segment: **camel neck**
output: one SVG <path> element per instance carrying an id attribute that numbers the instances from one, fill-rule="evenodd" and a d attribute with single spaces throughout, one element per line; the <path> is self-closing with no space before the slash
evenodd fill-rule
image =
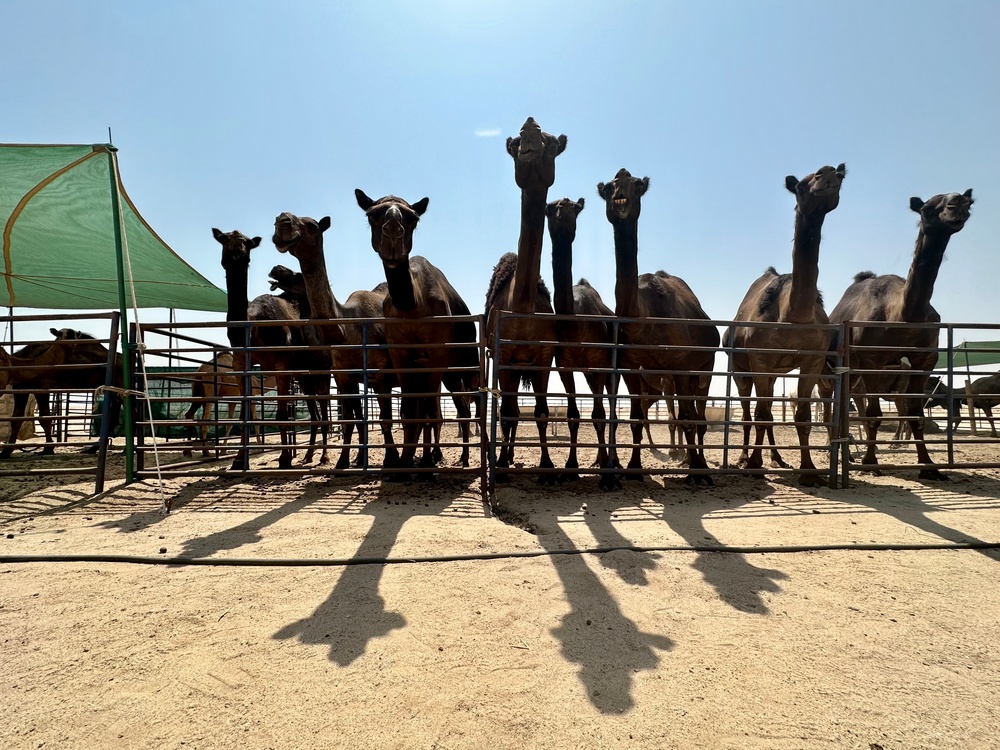
<path id="1" fill-rule="evenodd" d="M 551 235 L 552 244 L 553 294 L 553 300 L 554 310 L 556 314 L 570 315 L 574 313 L 573 287 L 572 276 L 572 241 L 561 235 Z"/>
<path id="2" fill-rule="evenodd" d="M 951 235 L 946 233 L 926 234 L 922 229 L 918 235 L 912 263 L 904 285 L 903 294 L 902 319 L 906 321 L 921 321 L 928 315 L 935 282 Z"/>
<path id="3" fill-rule="evenodd" d="M 540 274 L 541 255 L 543 241 L 547 190 L 522 190 L 521 207 L 521 223 L 518 247 L 518 260 L 511 295 L 511 312 L 534 312 L 536 292 Z"/>
<path id="4" fill-rule="evenodd" d="M 414 311 L 417 307 L 416 293 L 409 265 L 405 263 L 392 268 L 384 266 L 385 275 L 388 286 L 388 293 L 393 306 L 401 312 L 408 313 Z"/>
<path id="5" fill-rule="evenodd" d="M 786 322 L 805 323 L 813 321 L 818 291 L 819 253 L 822 227 L 826 214 L 821 212 L 812 216 L 806 216 L 796 207 L 792 260 L 792 273 L 789 294 L 789 310 Z"/>
<path id="6" fill-rule="evenodd" d="M 316 319 L 339 319 L 345 317 L 342 308 L 333 295 L 328 276 L 322 244 L 320 244 L 315 253 L 302 253 L 299 258 L 301 271 L 303 275 L 311 316 Z"/>
<path id="7" fill-rule="evenodd" d="M 238 267 L 226 268 L 227 306 L 226 321 L 246 321 L 248 314 L 248 264 Z M 227 337 L 233 348 L 246 346 L 245 334 L 241 326 L 229 326 L 227 330 Z"/>
<path id="8" fill-rule="evenodd" d="M 638 289 L 638 270 L 637 255 L 638 251 L 637 232 L 637 221 L 614 223 L 614 234 L 616 265 L 616 282 L 615 291 L 616 307 L 615 312 L 618 317 L 640 317 Z"/>

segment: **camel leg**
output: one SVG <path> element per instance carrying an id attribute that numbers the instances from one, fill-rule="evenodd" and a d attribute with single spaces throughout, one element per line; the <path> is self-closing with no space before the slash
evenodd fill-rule
<path id="1" fill-rule="evenodd" d="M 812 459 L 809 441 L 811 429 L 812 413 L 811 395 L 819 379 L 818 373 L 822 367 L 822 361 L 814 364 L 805 364 L 800 367 L 800 375 L 797 386 L 797 396 L 795 400 L 795 417 L 796 427 L 801 453 L 798 483 L 802 486 L 818 486 L 824 483 L 823 476 L 811 472 L 816 468 Z"/>
<path id="2" fill-rule="evenodd" d="M 733 380 L 736 386 L 742 408 L 743 438 L 743 445 L 741 453 L 737 461 L 738 468 L 743 469 L 749 468 L 749 456 L 750 434 L 753 423 L 751 408 L 751 394 L 753 387 L 753 379 L 749 377 L 738 377 L 734 376 Z"/>
<path id="3" fill-rule="evenodd" d="M 752 378 L 757 397 L 757 402 L 754 415 L 755 429 L 755 437 L 754 448 L 747 461 L 746 468 L 751 469 L 758 469 L 763 468 L 762 452 L 768 424 L 773 421 L 772 406 L 773 395 L 776 378 L 768 375 L 759 375 Z"/>
<path id="4" fill-rule="evenodd" d="M 995 438 L 998 437 L 995 425 L 994 418 L 991 411 L 992 407 L 988 405 L 984 405 L 980 407 L 983 411 L 990 425 L 991 431 L 991 436 Z"/>
<path id="5" fill-rule="evenodd" d="M 567 415 L 570 449 L 563 476 L 563 481 L 577 481 L 579 477 L 578 471 L 579 467 L 577 451 L 578 451 L 578 437 L 580 422 L 580 413 L 578 408 L 574 372 L 570 370 L 559 369 L 559 375 L 567 396 Z M 599 451 L 599 461 L 601 456 Z"/>
<path id="6" fill-rule="evenodd" d="M 38 410 L 38 421 L 42 428 L 45 438 L 45 446 L 42 451 L 42 455 L 53 455 L 55 451 L 53 443 L 53 428 L 51 416 L 50 398 L 48 393 L 40 393 L 36 395 L 36 403 Z"/>
<path id="7" fill-rule="evenodd" d="M 341 419 L 342 441 L 342 448 L 335 466 L 335 470 L 347 470 L 350 466 L 350 452 L 356 423 L 359 421 L 360 415 L 355 413 L 360 411 L 358 391 L 358 384 L 343 380 L 337 383 L 339 411 Z"/>
<path id="8" fill-rule="evenodd" d="M 707 427 L 704 421 L 708 389 L 710 378 L 705 385 L 701 385 L 699 376 L 675 376 L 675 387 L 678 404 L 678 415 L 687 445 L 689 469 L 708 469 L 703 449 L 704 437 Z M 695 486 L 713 486 L 714 482 L 708 474 L 691 473 L 685 479 L 686 483 Z M 698 420 L 698 426 L 691 423 Z"/>
<path id="9" fill-rule="evenodd" d="M 505 471 L 514 461 L 514 448 L 520 413 L 517 397 L 518 379 L 516 375 L 509 370 L 501 370 L 499 374 L 499 386 L 501 393 L 500 422 L 502 436 L 496 464 L 497 471 L 495 479 L 499 482 L 510 482 L 509 474 Z"/>
<path id="10" fill-rule="evenodd" d="M 278 463 L 279 469 L 291 469 L 294 450 L 291 445 L 294 440 L 295 429 L 289 423 L 293 407 L 292 401 L 281 396 L 290 396 L 292 392 L 292 381 L 290 376 L 278 373 L 275 377 L 279 398 L 277 403 L 276 418 L 279 423 L 279 433 L 282 445 Z"/>
<path id="11" fill-rule="evenodd" d="M 548 369 L 532 372 L 531 381 L 536 403 L 534 413 L 539 436 L 540 448 L 539 469 L 555 468 L 548 451 L 547 440 L 548 417 L 547 392 L 550 372 Z M 555 474 L 542 473 L 537 480 L 537 484 L 553 486 L 561 483 L 562 478 Z"/>
<path id="12" fill-rule="evenodd" d="M 469 467 L 470 445 L 470 420 L 472 415 L 472 411 L 469 396 L 453 395 L 453 399 L 459 420 L 459 434 L 463 444 L 462 454 L 459 462 L 462 467 Z"/>
<path id="13" fill-rule="evenodd" d="M 923 426 L 923 419 L 922 396 L 908 396 L 902 399 L 906 418 L 914 439 L 919 463 L 924 464 L 933 464 L 925 442 Z M 918 476 L 922 479 L 936 481 L 948 481 L 949 477 L 936 468 L 921 469 Z M 923 394 L 927 379 L 926 375 L 913 374 L 910 378 L 910 385 L 908 389 L 918 394 Z M 870 400 L 877 401 L 876 397 Z"/>
<path id="14" fill-rule="evenodd" d="M 882 411 L 877 397 L 859 393 L 854 397 L 860 414 L 864 414 L 864 431 L 866 438 L 865 453 L 861 461 L 862 465 L 878 466 L 876 451 L 877 436 L 879 427 L 881 423 Z M 874 475 L 880 475 L 882 472 L 875 470 Z"/>
<path id="15" fill-rule="evenodd" d="M 379 423 L 384 445 L 383 468 L 394 468 L 399 463 L 399 454 L 395 444 L 392 429 L 392 398 L 391 394 L 378 395 L 379 411 Z"/>
<path id="16" fill-rule="evenodd" d="M 632 436 L 632 451 L 627 468 L 632 471 L 624 476 L 631 481 L 643 481 L 641 454 L 641 444 L 643 428 L 648 418 L 648 410 L 655 399 L 650 399 L 646 393 L 643 379 L 637 373 L 631 373 L 625 377 L 627 387 L 631 395 L 630 402 L 630 415 L 629 419 Z"/>
<path id="17" fill-rule="evenodd" d="M 0 452 L 0 459 L 6 459 L 10 458 L 18 438 L 19 433 L 25 419 L 25 414 L 29 397 L 28 393 L 16 391 L 13 391 L 13 406 L 11 416 L 9 422 L 10 428 L 8 442 L 6 446 Z M 36 404 L 40 399 L 36 398 Z"/>

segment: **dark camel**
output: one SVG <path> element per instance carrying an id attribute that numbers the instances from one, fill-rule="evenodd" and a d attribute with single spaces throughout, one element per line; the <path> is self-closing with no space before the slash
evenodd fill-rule
<path id="1" fill-rule="evenodd" d="M 637 259 L 638 250 L 637 229 L 642 197 L 648 189 L 649 178 L 636 178 L 621 168 L 611 182 L 598 184 L 598 192 L 606 204 L 606 215 L 614 230 L 616 264 L 615 313 L 618 318 L 639 320 L 620 324 L 619 342 L 625 345 L 619 350 L 618 361 L 631 397 L 631 423 L 633 446 L 627 478 L 642 479 L 642 466 L 640 453 L 643 427 L 647 421 L 650 406 L 663 395 L 664 375 L 672 376 L 677 399 L 678 418 L 687 445 L 689 473 L 686 482 L 697 485 L 713 485 L 711 477 L 698 471 L 708 467 L 704 455 L 705 409 L 719 336 L 715 326 L 646 324 L 642 318 L 710 319 L 689 287 L 682 279 L 663 272 L 639 275 Z M 650 345 L 680 347 L 668 349 L 640 349 L 634 347 Z"/>
<path id="2" fill-rule="evenodd" d="M 809 447 L 811 424 L 811 395 L 820 378 L 834 337 L 832 330 L 743 326 L 734 325 L 727 332 L 724 345 L 753 351 L 735 351 L 732 360 L 734 372 L 753 374 L 733 376 L 743 408 L 744 438 L 739 466 L 750 469 L 763 468 L 762 451 L 765 432 L 770 437 L 772 462 L 787 468 L 774 446 L 772 404 L 777 373 L 785 374 L 798 367 L 795 419 L 801 453 L 799 484 L 806 486 L 816 486 L 823 480 L 816 472 Z M 825 325 L 829 322 L 817 287 L 821 231 L 826 215 L 838 207 L 841 186 L 846 174 L 845 164 L 836 167 L 826 166 L 800 180 L 793 176 L 785 177 L 785 186 L 796 198 L 791 274 L 779 274 L 771 267 L 751 285 L 734 318 L 735 323 L 775 322 L 806 325 Z M 748 457 L 750 429 L 756 421 L 755 449 Z M 756 389 L 756 413 L 751 417 L 751 389 Z"/>
<path id="3" fill-rule="evenodd" d="M 233 350 L 233 367 L 236 372 L 246 372 L 258 364 L 266 375 L 273 375 L 277 392 L 276 416 L 282 446 L 278 463 L 280 469 L 292 469 L 294 433 L 290 425 L 294 370 L 305 369 L 301 353 L 282 350 L 292 346 L 302 346 L 301 328 L 285 325 L 250 325 L 249 342 L 242 326 L 229 325 L 227 335 Z M 299 320 L 299 313 L 295 305 L 287 300 L 268 294 L 260 295 L 248 302 L 248 273 L 252 250 L 260 245 L 261 237 L 248 238 L 238 231 L 224 233 L 213 227 L 213 236 L 222 246 L 221 264 L 225 270 L 228 299 L 227 321 L 274 322 Z M 327 378 L 325 393 L 322 384 L 323 378 L 304 378 L 299 381 L 303 391 L 315 391 L 312 396 L 324 396 L 329 394 L 329 383 Z M 240 450 L 231 467 L 236 470 L 249 469 L 249 458 L 245 450 Z M 246 395 L 246 377 L 237 375 L 242 395 Z M 246 362 L 243 348 L 248 344 L 255 349 Z M 326 443 L 326 419 L 322 423 L 324 447 Z"/>
<path id="4" fill-rule="evenodd" d="M 610 321 L 580 319 L 557 321 L 558 340 L 564 344 L 555 349 L 555 362 L 567 396 L 567 417 L 570 441 L 570 452 L 566 465 L 566 479 L 576 479 L 579 466 L 577 454 L 580 417 L 576 396 L 575 371 L 582 372 L 594 398 L 591 417 L 598 440 L 597 467 L 608 467 L 608 452 L 606 438 L 606 413 L 604 405 L 604 392 L 610 393 L 612 360 L 612 326 Z M 584 198 L 575 201 L 564 198 L 546 205 L 546 213 L 551 241 L 555 314 L 566 316 L 614 316 L 613 311 L 603 302 L 599 293 L 583 278 L 574 286 L 572 280 L 572 246 L 576 235 L 577 217 L 584 207 Z"/>
<path id="5" fill-rule="evenodd" d="M 494 366 L 498 368 L 499 387 L 502 394 L 500 414 L 503 435 L 496 464 L 498 481 L 510 480 L 505 471 L 514 461 L 514 451 L 520 413 L 517 395 L 519 383 L 530 384 L 535 395 L 535 416 L 540 444 L 539 469 L 554 469 L 547 446 L 548 384 L 558 331 L 554 321 L 543 313 L 554 313 L 548 293 L 540 279 L 540 269 L 548 188 L 554 183 L 556 157 L 566 149 L 566 135 L 554 136 L 544 132 L 530 116 L 521 128 L 519 136 L 507 139 L 507 150 L 514 161 L 515 181 L 521 190 L 521 220 L 517 255 L 510 253 L 503 255 L 494 269 L 487 294 L 486 309 L 488 346 L 494 351 L 498 312 L 507 311 L 532 316 L 505 320 L 499 337 L 507 341 L 527 342 L 500 346 Z M 556 484 L 560 478 L 550 473 L 542 473 L 538 480 L 539 484 Z"/>
<path id="6" fill-rule="evenodd" d="M 55 341 L 29 344 L 12 355 L 5 355 L 0 364 L 12 367 L 1 375 L 13 391 L 13 406 L 10 421 L 9 441 L 0 452 L 0 459 L 10 458 L 24 419 L 29 395 L 35 393 L 39 419 L 45 438 L 42 455 L 52 455 L 54 450 L 49 390 L 68 389 L 95 389 L 106 384 L 109 353 L 107 348 L 88 334 L 68 328 L 60 329 L 50 328 Z M 121 388 L 122 378 L 120 355 L 115 354 L 111 384 Z M 122 401 L 115 395 L 111 400 L 110 416 L 112 426 L 118 423 Z M 85 452 L 96 452 L 98 445 L 93 444 Z"/>
<path id="7" fill-rule="evenodd" d="M 433 449 L 440 439 L 441 414 L 439 393 L 443 383 L 452 393 L 477 392 L 479 388 L 477 335 L 475 322 L 429 322 L 426 318 L 470 315 L 469 308 L 441 271 L 421 256 L 411 256 L 414 231 L 429 202 L 426 197 L 412 205 L 400 198 L 389 195 L 375 201 L 358 188 L 355 193 L 358 204 L 365 212 L 370 225 L 372 246 L 382 260 L 388 291 L 383 303 L 383 317 L 395 321 L 386 325 L 386 334 L 402 395 L 401 412 L 404 440 L 400 463 L 403 468 L 412 466 L 419 436 L 423 429 L 424 448 L 421 466 L 431 466 L 436 462 Z M 462 432 L 463 448 L 460 465 L 469 466 L 469 423 L 471 412 L 468 397 L 455 397 Z M 470 346 L 445 348 L 442 344 L 464 343 Z"/>
<path id="8" fill-rule="evenodd" d="M 375 393 L 379 401 L 381 430 L 385 451 L 384 466 L 394 466 L 399 460 L 391 429 L 391 391 L 397 380 L 389 370 L 393 365 L 386 347 L 385 324 L 375 323 L 364 326 L 350 323 L 351 319 L 382 318 L 385 290 L 354 291 L 342 305 L 334 296 L 329 283 L 323 244 L 323 234 L 330 226 L 330 218 L 314 219 L 285 212 L 276 217 L 273 243 L 280 252 L 287 252 L 299 260 L 312 321 L 311 334 L 315 341 L 332 347 L 332 364 L 343 420 L 342 449 L 336 465 L 337 470 L 349 469 L 351 444 L 355 428 L 358 427 L 360 444 L 355 467 L 367 467 L 368 434 L 360 388 L 365 385 L 366 393 Z"/>
<path id="9" fill-rule="evenodd" d="M 878 276 L 870 272 L 860 272 L 830 315 L 831 323 L 848 321 L 940 323 L 940 316 L 930 303 L 935 282 L 949 239 L 962 229 L 969 218 L 973 199 L 971 189 L 962 194 L 954 193 L 937 195 L 926 201 L 916 197 L 910 198 L 910 208 L 920 216 L 918 233 L 912 263 L 906 279 L 890 274 Z M 851 379 L 851 392 L 865 421 L 867 444 L 862 464 L 877 468 L 876 439 L 882 414 L 878 394 L 886 394 L 898 379 L 903 358 L 908 359 L 911 367 L 907 388 L 908 393 L 922 394 L 928 377 L 936 363 L 939 331 L 935 328 L 890 328 L 859 324 L 850 328 L 851 344 L 865 349 L 851 348 L 850 367 L 855 370 L 882 370 L 886 372 L 856 376 Z M 930 480 L 947 480 L 947 476 L 934 467 L 924 440 L 921 396 L 903 397 L 903 416 L 908 422 L 914 438 L 919 463 L 930 466 L 919 471 L 920 478 Z M 922 348 L 931 351 L 913 351 Z"/>

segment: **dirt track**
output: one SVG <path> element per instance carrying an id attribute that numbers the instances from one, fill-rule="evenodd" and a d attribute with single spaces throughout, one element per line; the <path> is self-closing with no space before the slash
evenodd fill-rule
<path id="1" fill-rule="evenodd" d="M 393 558 L 394 564 L 211 567 L 94 563 L 0 563 L 0 623 L 4 644 L 0 746 L 12 748 L 564 747 L 873 748 L 995 748 L 1000 687 L 1000 597 L 995 586 L 1000 550 L 749 552 L 707 551 L 713 547 L 964 544 L 1000 541 L 1000 471 L 956 471 L 950 484 L 919 483 L 906 473 L 858 479 L 850 490 L 800 490 L 788 481 L 727 477 L 713 490 L 690 490 L 676 478 L 655 478 L 613 494 L 599 493 L 592 478 L 549 490 L 522 476 L 497 494 L 501 513 L 538 533 L 502 523 L 480 504 L 477 481 L 454 476 L 432 484 L 357 483 L 350 479 L 169 480 L 176 510 L 162 517 L 153 484 L 119 485 L 95 499 L 88 484 L 6 478 L 0 517 L 0 555 L 108 554 L 252 561 Z M 580 552 L 594 547 L 697 547 L 694 551 Z M 497 559 L 407 563 L 407 558 L 497 554 Z"/>

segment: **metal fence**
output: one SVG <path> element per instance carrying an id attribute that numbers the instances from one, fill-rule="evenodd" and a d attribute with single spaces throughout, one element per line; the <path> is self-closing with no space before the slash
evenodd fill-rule
<path id="1" fill-rule="evenodd" d="M 1000 338 L 1000 326 L 984 324 L 878 324 L 877 329 L 937 330 L 936 346 L 865 346 L 860 331 L 874 323 L 813 326 L 741 322 L 739 326 L 787 333 L 790 343 L 807 331 L 831 334 L 838 345 L 830 351 L 739 347 L 726 334 L 731 321 L 544 316 L 554 337 L 540 341 L 505 334 L 539 317 L 502 313 L 486 327 L 481 317 L 421 319 L 423 333 L 459 322 L 475 324 L 476 340 L 393 342 L 397 351 L 412 351 L 405 361 L 391 361 L 384 328 L 414 323 L 368 319 L 337 322 L 349 343 L 320 343 L 316 322 L 142 324 L 131 328 L 133 401 L 131 420 L 135 466 L 130 479 L 160 476 L 219 476 L 240 473 L 290 477 L 314 474 L 419 479 L 442 473 L 478 476 L 485 500 L 502 481 L 529 474 L 542 483 L 556 483 L 587 475 L 605 487 L 643 476 L 683 476 L 693 484 L 728 475 L 773 476 L 843 488 L 858 471 L 1000 468 L 1000 445 L 991 430 L 967 419 L 973 406 L 1000 402 L 996 392 L 965 394 L 965 383 L 996 370 L 961 365 L 960 357 L 996 349 L 961 340 L 967 337 Z M 93 432 L 93 387 L 51 390 L 68 405 L 50 417 L 59 446 L 73 445 Z M 762 370 L 758 355 L 800 357 L 824 354 L 816 389 L 800 399 L 795 392 L 802 374 L 783 366 Z M 918 462 L 913 450 L 922 438 L 894 434 L 908 403 L 918 403 L 930 462 Z M 275 348 L 253 345 L 252 326 L 299 330 L 298 345 Z M 578 361 L 588 352 L 596 364 L 569 369 L 524 357 L 525 347 L 558 353 L 557 362 Z M 452 374 L 450 393 L 421 379 L 443 363 Z M 692 334 L 711 329 L 723 342 L 716 346 L 692 346 Z M 941 377 L 936 401 L 915 386 L 929 376 Z M 117 315 L 85 316 L 108 321 L 107 346 L 116 340 Z M 581 321 L 604 325 L 605 335 L 579 336 Z M 232 349 L 225 332 L 238 324 L 245 345 Z M 475 349 L 476 364 L 455 365 L 454 353 Z M 507 461 L 497 461 L 511 427 L 517 432 Z M 413 466 L 385 460 L 409 449 L 416 454 Z M 740 391 L 740 379 L 764 386 L 764 393 Z M 320 464 L 323 427 L 328 435 L 329 462 Z M 103 458 L 79 468 L 103 476 Z M 861 399 L 880 407 L 860 414 L 852 406 Z M 609 384 L 597 397 L 589 389 L 594 378 Z M 523 381 L 543 383 L 538 394 L 522 390 Z M 869 444 L 875 446 L 878 465 L 864 462 Z M 518 417 L 502 413 L 503 401 L 517 405 Z M 548 408 L 535 419 L 537 398 L 545 399 Z M 863 366 L 875 354 L 883 358 L 880 367 Z M 315 367 L 315 355 L 330 358 L 329 366 Z M 104 381 L 111 387 L 114 374 L 109 367 Z M 193 405 L 216 407 L 195 413 Z M 14 466 L 0 473 L 25 473 Z M 808 446 L 799 442 L 808 428 Z M 802 469 L 807 454 L 813 466 Z"/>

